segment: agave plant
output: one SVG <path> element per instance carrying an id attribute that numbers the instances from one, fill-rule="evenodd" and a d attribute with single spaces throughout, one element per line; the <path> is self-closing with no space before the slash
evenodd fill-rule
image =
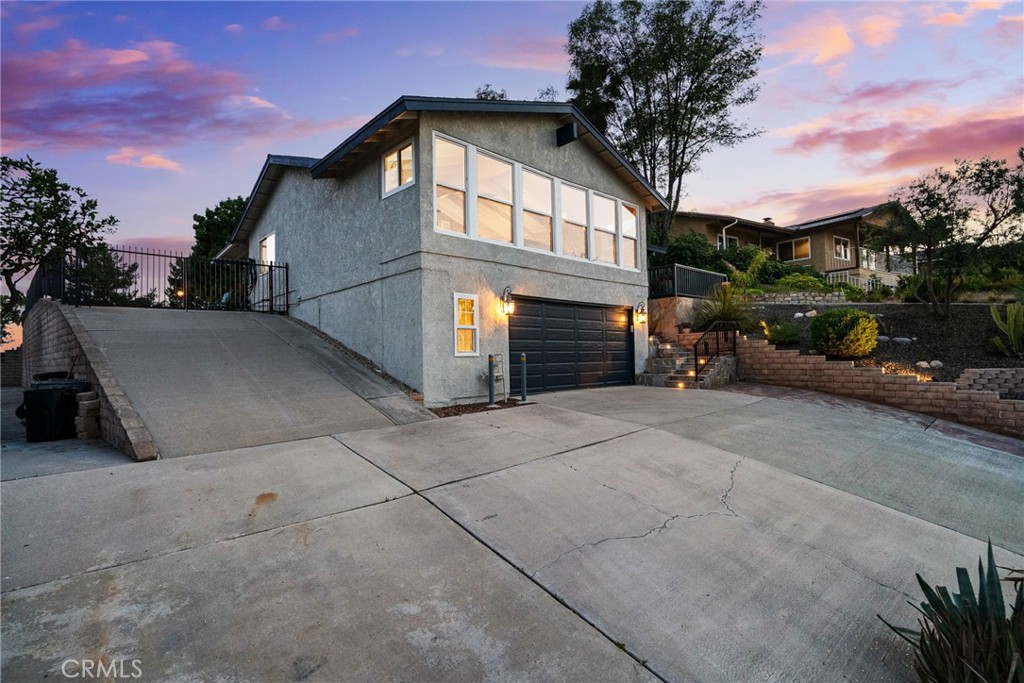
<path id="1" fill-rule="evenodd" d="M 914 667 L 921 681 L 928 683 L 965 682 L 989 682 L 1024 683 L 1024 577 L 1019 570 L 1012 570 L 1005 580 L 1015 584 L 1016 598 L 1008 618 L 992 549 L 989 541 L 987 569 L 979 559 L 979 588 L 976 596 L 968 570 L 959 566 L 956 571 L 960 593 L 952 593 L 944 586 L 933 588 L 918 574 L 917 579 L 926 599 L 919 606 L 911 604 L 922 615 L 918 620 L 920 631 L 893 626 L 879 615 L 882 622 L 915 648 Z"/>
<path id="2" fill-rule="evenodd" d="M 990 309 L 992 317 L 997 327 L 1007 338 L 1006 344 L 1001 337 L 991 337 L 991 343 L 993 347 L 1008 357 L 1016 356 L 1024 358 L 1024 303 L 1016 302 L 1007 305 L 1006 320 L 1003 320 L 996 305 L 992 305 Z"/>

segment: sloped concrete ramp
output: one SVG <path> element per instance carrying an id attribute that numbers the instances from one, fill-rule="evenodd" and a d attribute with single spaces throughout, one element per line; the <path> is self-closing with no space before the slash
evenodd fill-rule
<path id="1" fill-rule="evenodd" d="M 425 418 L 429 415 L 403 393 L 286 317 L 254 313 L 116 308 L 78 308 L 74 312 L 104 354 L 130 402 L 148 428 L 163 457 L 193 455 L 379 427 Z"/>

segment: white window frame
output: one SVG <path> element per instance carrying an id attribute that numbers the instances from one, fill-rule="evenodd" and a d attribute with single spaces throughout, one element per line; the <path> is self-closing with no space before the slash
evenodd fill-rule
<path id="1" fill-rule="evenodd" d="M 549 174 L 538 171 L 520 164 L 517 174 L 519 181 L 516 185 L 520 195 L 516 198 L 518 229 L 516 246 L 529 251 L 546 254 L 558 254 L 559 245 L 556 236 L 556 208 L 560 209 L 560 197 L 556 199 L 556 193 L 560 193 L 560 188 L 555 177 Z M 523 174 L 527 172 L 547 179 L 549 183 L 549 188 L 551 195 L 549 199 L 551 213 L 542 213 L 525 207 Z M 525 245 L 525 220 L 524 216 L 527 212 L 550 217 L 551 223 L 551 246 L 550 250 Z"/>
<path id="2" fill-rule="evenodd" d="M 801 238 L 796 238 L 779 242 L 776 245 L 776 258 L 780 261 L 787 262 L 791 262 L 809 260 L 812 258 L 812 247 L 810 237 L 803 237 Z M 786 260 L 781 259 L 779 247 L 783 244 L 787 244 L 790 243 L 794 244 L 793 253 L 794 258 Z M 808 244 L 808 255 L 805 257 L 796 258 L 795 243 L 806 240 Z"/>
<path id="3" fill-rule="evenodd" d="M 389 149 L 382 154 L 380 158 L 380 169 L 381 199 L 389 197 L 409 187 L 415 185 L 417 174 L 417 152 L 414 136 Z M 399 185 L 391 190 L 386 190 L 386 174 L 385 161 L 388 156 L 397 152 L 398 154 Z M 404 183 L 401 183 L 401 153 L 406 147 L 410 148 L 412 156 L 412 175 L 410 179 Z"/>
<path id="4" fill-rule="evenodd" d="M 433 167 L 431 175 L 433 179 L 432 188 L 433 216 L 433 223 L 435 231 L 445 234 L 469 238 L 471 229 L 469 215 L 470 194 L 469 189 L 470 162 L 469 157 L 470 151 L 467 145 L 447 136 L 439 135 L 435 132 L 432 142 L 431 154 Z M 441 139 L 450 144 L 460 146 L 463 150 L 464 155 L 463 180 L 463 188 L 458 188 L 444 183 L 438 182 L 436 168 L 437 139 Z M 463 232 L 446 229 L 438 226 L 438 211 L 437 190 L 438 186 L 463 193 Z M 474 157 L 474 170 L 475 174 L 475 155 Z M 473 212 L 475 218 L 475 208 Z"/>
<path id="5" fill-rule="evenodd" d="M 433 224 L 435 232 L 448 236 L 479 241 L 490 244 L 514 248 L 636 272 L 640 272 L 643 263 L 641 237 L 643 230 L 641 214 L 639 206 L 604 193 L 597 192 L 581 185 L 564 180 L 554 175 L 526 165 L 504 156 L 434 130 L 432 134 L 432 156 L 436 156 L 436 143 L 438 139 L 462 147 L 465 152 L 465 188 L 451 188 L 465 193 L 465 233 L 448 230 L 437 226 L 437 187 L 451 187 L 438 182 L 436 168 L 432 173 Z M 478 193 L 476 161 L 478 152 L 513 166 L 513 201 L 512 205 L 513 239 L 512 243 L 479 237 L 477 214 Z M 552 179 L 552 251 L 525 246 L 523 234 L 523 170 Z M 563 184 L 585 192 L 587 213 L 586 222 L 588 256 L 584 258 L 564 254 L 561 208 L 561 190 Z M 594 247 L 593 198 L 596 194 L 615 201 L 616 231 L 616 264 L 597 260 Z M 623 265 L 623 252 L 622 213 L 624 205 L 636 209 L 637 226 L 636 243 L 635 266 Z"/>
<path id="6" fill-rule="evenodd" d="M 725 235 L 724 240 L 725 246 L 723 246 L 723 235 L 719 232 L 717 235 L 717 247 L 719 251 L 727 249 L 731 246 L 739 247 L 739 238 L 734 236 Z"/>
<path id="7" fill-rule="evenodd" d="M 591 260 L 597 263 L 621 267 L 621 238 L 622 234 L 621 217 L 621 200 L 603 193 L 588 191 L 590 211 L 588 218 L 588 234 L 592 248 Z M 594 200 L 599 197 L 612 202 L 613 219 L 614 225 L 611 231 L 597 226 L 594 217 Z M 606 234 L 612 234 L 615 253 L 615 261 L 611 263 L 597 259 L 597 245 L 596 232 L 602 232 Z"/>
<path id="8" fill-rule="evenodd" d="M 836 260 L 849 261 L 851 260 L 851 239 L 838 236 L 833 236 L 834 244 L 833 255 Z M 842 245 L 842 252 L 846 256 L 840 255 L 840 248 Z"/>
<path id="9" fill-rule="evenodd" d="M 522 209 L 521 195 L 517 201 L 517 189 L 520 184 L 518 164 L 501 156 L 479 148 L 475 148 L 473 165 L 474 203 L 473 211 L 475 228 L 474 233 L 479 240 L 494 244 L 507 245 L 521 244 L 521 238 L 517 241 L 517 232 L 521 233 L 521 229 L 517 231 L 517 208 Z M 479 192 L 479 177 L 478 154 L 510 166 L 511 172 L 511 201 L 507 202 L 495 196 Z M 511 241 L 506 241 L 479 236 L 479 202 L 480 198 L 510 207 Z"/>
<path id="10" fill-rule="evenodd" d="M 639 251 L 640 239 L 640 207 L 624 201 L 617 201 L 617 217 L 618 223 L 617 236 L 619 244 L 618 251 L 618 261 L 622 269 L 639 271 L 640 257 Z M 636 226 L 636 231 L 634 235 L 628 237 L 624 232 L 624 217 L 628 207 L 634 209 L 634 214 Z M 627 239 L 634 241 L 634 258 L 635 266 L 626 266 L 622 257 L 624 253 L 624 245 Z"/>
<path id="11" fill-rule="evenodd" d="M 476 357 L 480 356 L 480 333 L 479 329 L 480 325 L 480 314 L 479 295 L 457 292 L 453 294 L 453 343 L 454 355 L 457 357 Z M 459 299 L 473 300 L 474 304 L 474 325 L 462 325 L 459 320 Z M 471 352 L 460 352 L 458 349 L 458 331 L 461 329 L 470 329 L 474 331 L 475 349 Z"/>
<path id="12" fill-rule="evenodd" d="M 264 264 L 276 262 L 276 232 L 270 232 L 262 237 L 258 243 L 258 254 L 259 270 L 260 274 L 265 274 L 270 270 L 269 266 Z M 271 257 L 269 258 L 264 258 L 264 251 Z"/>

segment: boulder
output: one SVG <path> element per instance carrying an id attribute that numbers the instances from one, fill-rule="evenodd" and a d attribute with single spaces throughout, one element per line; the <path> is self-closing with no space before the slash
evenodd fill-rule
<path id="1" fill-rule="evenodd" d="M 912 343 L 912 339 L 904 337 L 895 337 L 891 339 L 895 343 L 902 345 L 907 345 Z"/>
<path id="2" fill-rule="evenodd" d="M 876 338 L 877 342 L 886 342 L 890 341 L 890 337 L 885 335 L 878 335 Z"/>
<path id="3" fill-rule="evenodd" d="M 929 368 L 931 367 L 928 361 L 918 361 L 915 365 L 917 366 L 915 367 L 925 368 Z"/>
<path id="4" fill-rule="evenodd" d="M 932 360 L 929 364 L 930 367 L 935 369 L 942 368 L 944 364 L 941 361 L 937 360 Z"/>
<path id="5" fill-rule="evenodd" d="M 816 317 L 817 313 L 816 310 L 812 310 L 805 313 L 805 316 L 811 318 Z"/>
<path id="6" fill-rule="evenodd" d="M 799 312 L 795 313 L 794 314 L 794 318 L 803 318 L 804 316 L 804 314 Z"/>

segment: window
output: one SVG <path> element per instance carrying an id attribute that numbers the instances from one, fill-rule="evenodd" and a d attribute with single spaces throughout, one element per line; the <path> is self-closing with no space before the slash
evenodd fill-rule
<path id="1" fill-rule="evenodd" d="M 512 226 L 512 164 L 494 158 L 488 155 L 477 152 L 477 210 L 478 236 L 482 238 L 511 243 L 513 239 Z"/>
<path id="2" fill-rule="evenodd" d="M 587 193 L 583 190 L 562 183 L 561 190 L 561 210 L 563 245 L 563 254 L 587 259 Z"/>
<path id="3" fill-rule="evenodd" d="M 433 135 L 434 225 L 436 231 L 512 246 L 551 253 L 623 268 L 638 269 L 641 256 L 639 240 L 640 220 L 639 208 L 527 167 L 517 162 L 435 131 Z"/>
<path id="4" fill-rule="evenodd" d="M 455 356 L 478 356 L 478 297 L 475 295 L 454 293 L 454 328 Z"/>
<path id="5" fill-rule="evenodd" d="M 622 241 L 622 266 L 635 269 L 637 265 L 637 208 L 622 203 L 621 223 L 623 240 Z"/>
<path id="6" fill-rule="evenodd" d="M 523 245 L 529 247 L 549 251 L 553 251 L 553 213 L 552 209 L 553 185 L 552 179 L 524 169 L 522 174 L 523 182 Z"/>
<path id="7" fill-rule="evenodd" d="M 834 237 L 834 257 L 838 260 L 843 260 L 850 261 L 850 240 L 845 238 L 838 237 Z"/>
<path id="8" fill-rule="evenodd" d="M 717 236 L 717 246 L 718 250 L 723 250 L 729 248 L 734 248 L 739 246 L 739 241 L 737 237 L 725 235 L 724 237 L 720 232 Z"/>
<path id="9" fill-rule="evenodd" d="M 436 214 L 435 219 L 437 228 L 466 234 L 465 206 L 466 186 L 466 151 L 465 147 L 437 138 L 435 142 L 435 175 L 436 189 L 435 208 Z"/>
<path id="10" fill-rule="evenodd" d="M 616 206 L 614 200 L 594 194 L 593 199 L 593 205 L 594 247 L 596 260 L 612 264 L 617 264 L 616 223 Z"/>
<path id="11" fill-rule="evenodd" d="M 384 155 L 382 167 L 382 197 L 388 196 L 414 183 L 415 179 L 413 158 L 414 150 L 412 141 L 408 141 Z"/>
<path id="12" fill-rule="evenodd" d="M 780 261 L 788 261 L 801 260 L 810 258 L 810 238 L 803 238 L 779 243 L 777 244 L 777 256 Z"/>
<path id="13" fill-rule="evenodd" d="M 259 241 L 259 260 L 260 264 L 259 269 L 260 273 L 266 273 L 269 269 L 266 264 L 276 261 L 276 241 L 275 234 L 271 233 Z"/>

